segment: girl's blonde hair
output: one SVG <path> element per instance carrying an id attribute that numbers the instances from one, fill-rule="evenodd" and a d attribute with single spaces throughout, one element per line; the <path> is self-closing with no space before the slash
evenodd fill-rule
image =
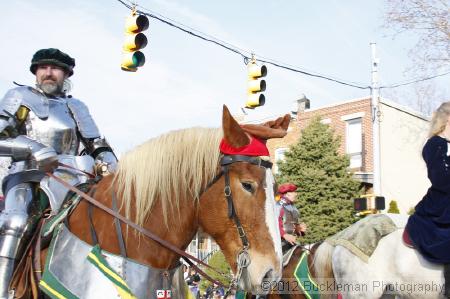
<path id="1" fill-rule="evenodd" d="M 432 137 L 437 135 L 444 131 L 445 128 L 448 120 L 448 118 L 450 115 L 450 102 L 443 102 L 439 107 L 433 114 L 432 117 L 428 137 Z"/>

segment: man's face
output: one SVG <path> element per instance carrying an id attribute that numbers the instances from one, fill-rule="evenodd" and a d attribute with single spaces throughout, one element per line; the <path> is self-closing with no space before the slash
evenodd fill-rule
<path id="1" fill-rule="evenodd" d="M 67 77 L 66 72 L 61 68 L 57 66 L 48 64 L 38 65 L 36 72 L 36 82 L 38 87 L 45 93 L 51 95 L 58 95 L 62 94 L 63 85 L 64 81 Z"/>
<path id="2" fill-rule="evenodd" d="M 283 196 L 292 202 L 294 202 L 295 201 L 297 196 L 297 192 L 296 191 L 292 192 L 288 192 Z"/>

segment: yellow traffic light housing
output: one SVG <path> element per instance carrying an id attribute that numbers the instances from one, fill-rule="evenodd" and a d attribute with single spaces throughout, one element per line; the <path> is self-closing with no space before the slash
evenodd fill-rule
<path id="1" fill-rule="evenodd" d="M 247 93 L 248 95 L 246 104 L 246 108 L 253 109 L 257 107 L 261 106 L 265 104 L 265 97 L 263 93 L 266 89 L 266 84 L 265 80 L 258 79 L 267 76 L 267 68 L 265 65 L 259 66 L 257 65 L 255 60 L 253 59 L 248 65 L 248 84 Z"/>
<path id="2" fill-rule="evenodd" d="M 149 21 L 147 17 L 143 15 L 137 15 L 134 11 L 131 16 L 127 17 L 126 22 L 126 34 L 125 41 L 123 47 L 123 56 L 121 65 L 121 69 L 125 71 L 130 71 L 135 72 L 137 68 L 143 66 L 145 63 L 145 57 L 143 53 L 139 50 L 144 48 L 148 42 L 147 37 L 141 32 L 149 28 Z"/>

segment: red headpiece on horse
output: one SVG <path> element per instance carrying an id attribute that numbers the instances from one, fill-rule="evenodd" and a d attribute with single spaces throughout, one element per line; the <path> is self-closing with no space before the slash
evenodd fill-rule
<path id="1" fill-rule="evenodd" d="M 229 126 L 235 129 L 240 129 L 246 133 L 246 140 L 244 140 L 245 137 L 240 140 L 233 140 L 229 144 L 225 139 L 231 140 L 228 138 L 223 138 L 220 144 L 220 150 L 222 154 L 253 156 L 270 156 L 269 151 L 266 145 L 267 139 L 274 138 L 281 138 L 286 135 L 290 120 L 289 114 L 287 114 L 282 117 L 280 117 L 275 120 L 260 124 L 247 124 L 239 125 L 232 117 L 228 123 Z M 225 110 L 229 113 L 226 114 L 230 115 L 226 106 L 224 106 L 224 118 L 226 117 Z"/>

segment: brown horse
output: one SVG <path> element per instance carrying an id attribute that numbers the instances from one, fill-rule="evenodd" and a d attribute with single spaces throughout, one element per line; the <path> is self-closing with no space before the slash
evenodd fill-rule
<path id="1" fill-rule="evenodd" d="M 230 145 L 237 148 L 250 144 L 250 138 L 230 115 L 228 109 L 224 106 L 222 125 L 223 130 L 217 129 L 195 128 L 175 131 L 149 141 L 121 157 L 117 172 L 104 178 L 96 185 L 94 198 L 108 207 L 112 206 L 112 194 L 115 193 L 118 200 L 119 213 L 182 250 L 186 248 L 200 227 L 218 243 L 233 271 L 237 270 L 237 256 L 243 248 L 243 240 L 238 234 L 236 222 L 228 214 L 229 207 L 225 194 L 225 176 L 220 164 L 222 156 L 218 149 L 222 138 Z M 232 195 L 232 204 L 248 241 L 248 251 L 251 262 L 240 281 L 240 287 L 248 291 L 254 291 L 265 281 L 275 281 L 281 277 L 281 249 L 274 208 L 273 190 L 267 169 L 253 162 L 261 158 L 254 157 L 251 164 L 244 159 L 228 165 L 228 177 Z M 156 242 L 146 238 L 122 224 L 121 227 L 128 258 L 142 264 L 161 269 L 171 269 L 177 266 L 180 256 Z M 120 254 L 119 242 L 114 226 L 113 217 L 100 209 L 94 207 L 91 218 L 101 249 L 114 254 Z M 88 203 L 82 200 L 67 220 L 70 231 L 83 241 L 93 244 L 88 213 Z M 44 260 L 46 253 L 45 249 L 41 255 Z"/>
<path id="2" fill-rule="evenodd" d="M 317 243 L 307 247 L 299 246 L 295 248 L 289 261 L 282 271 L 282 279 L 279 281 L 265 284 L 265 290 L 270 286 L 271 290 L 269 294 L 263 298 L 282 299 L 308 299 L 309 297 L 305 295 L 297 279 L 294 274 L 299 263 L 300 259 L 306 250 L 309 254 L 306 258 L 312 280 L 320 285 L 321 290 L 326 292 L 321 293 L 320 298 L 336 298 L 337 295 L 334 288 L 327 291 L 326 286 L 334 287 L 334 279 L 332 270 L 326 262 L 329 256 L 323 256 L 323 253 L 328 252 L 329 244 L 324 242 L 325 243 Z M 247 293 L 246 298 L 249 299 L 257 297 Z M 328 277 L 327 279 L 323 279 L 323 277 Z"/>

